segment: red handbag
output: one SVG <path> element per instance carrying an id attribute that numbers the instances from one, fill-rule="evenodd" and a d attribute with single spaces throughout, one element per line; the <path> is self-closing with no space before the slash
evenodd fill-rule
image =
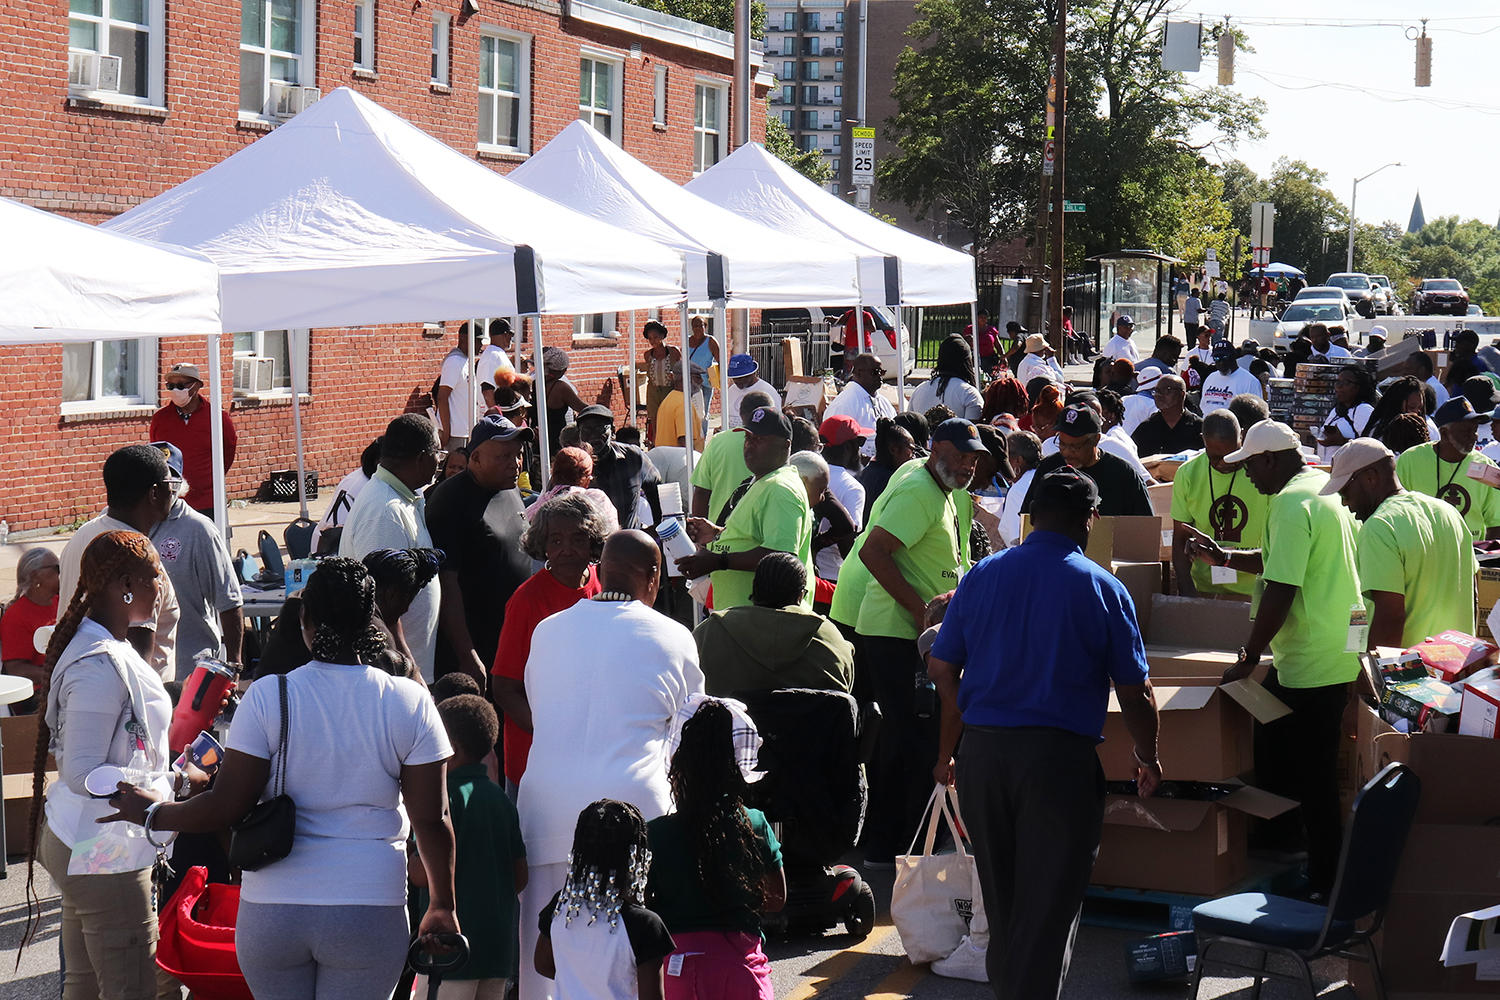
<path id="1" fill-rule="evenodd" d="M 161 968 L 189 988 L 196 1000 L 254 1000 L 237 962 L 234 940 L 240 893 L 240 886 L 207 882 L 207 868 L 199 866 L 190 869 L 166 908 L 161 912 L 156 961 Z"/>

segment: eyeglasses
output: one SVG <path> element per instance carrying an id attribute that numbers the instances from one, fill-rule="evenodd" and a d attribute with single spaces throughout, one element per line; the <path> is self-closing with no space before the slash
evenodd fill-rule
<path id="1" fill-rule="evenodd" d="M 169 390 L 190 389 L 194 383 L 189 382 L 167 382 L 165 387 Z"/>

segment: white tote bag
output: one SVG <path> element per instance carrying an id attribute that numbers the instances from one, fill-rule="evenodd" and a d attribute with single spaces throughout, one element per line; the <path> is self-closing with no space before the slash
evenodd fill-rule
<path id="1" fill-rule="evenodd" d="M 950 811 L 944 786 L 936 786 L 923 816 L 927 819 L 922 854 L 915 854 L 917 839 L 924 837 L 920 828 L 908 854 L 896 858 L 897 869 L 891 904 L 891 915 L 909 960 L 915 964 L 945 958 L 954 952 L 969 929 L 970 912 L 977 902 L 977 879 L 973 858 L 964 847 L 962 834 Z M 955 853 L 938 855 L 933 853 L 940 817 L 947 821 L 955 844 Z"/>

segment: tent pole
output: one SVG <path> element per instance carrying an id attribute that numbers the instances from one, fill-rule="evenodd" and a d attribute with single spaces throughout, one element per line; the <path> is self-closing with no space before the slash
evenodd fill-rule
<path id="1" fill-rule="evenodd" d="M 720 405 L 721 421 L 720 432 L 728 432 L 731 427 L 727 408 L 728 394 L 727 390 L 729 382 L 728 373 L 730 357 L 728 324 L 726 312 L 720 307 L 715 318 L 716 329 L 715 334 L 719 343 L 719 377 L 718 396 Z"/>
<path id="2" fill-rule="evenodd" d="M 232 538 L 227 516 L 226 474 L 224 467 L 224 443 L 221 410 L 221 387 L 222 377 L 220 352 L 221 334 L 209 334 L 208 341 L 209 380 L 209 406 L 213 484 L 214 520 L 227 545 Z"/>
<path id="3" fill-rule="evenodd" d="M 309 516 L 306 493 L 304 444 L 300 405 L 300 396 L 302 381 L 298 360 L 299 360 L 298 330 L 288 330 L 291 375 L 292 409 L 297 466 L 297 488 L 301 519 L 308 520 Z"/>
<path id="4" fill-rule="evenodd" d="M 629 389 L 627 403 L 627 413 L 625 423 L 631 426 L 636 426 L 637 393 L 636 318 L 636 311 L 632 309 L 629 314 L 629 321 L 627 329 L 628 347 L 628 381 Z"/>
<path id="5" fill-rule="evenodd" d="M 980 370 L 979 334 L 977 322 L 978 302 L 971 302 L 971 322 L 970 326 L 971 334 L 971 344 L 976 375 L 976 383 L 983 383 L 983 376 Z M 976 388 L 982 388 L 982 384 L 977 384 Z"/>
<path id="6" fill-rule="evenodd" d="M 865 332 L 863 320 L 864 305 L 861 299 L 854 307 L 856 326 L 856 341 L 853 355 L 848 354 L 847 343 L 844 358 L 845 374 L 851 371 L 854 358 L 864 350 Z"/>
<path id="7" fill-rule="evenodd" d="M 543 349 L 540 314 L 530 314 L 534 343 L 534 353 L 533 370 L 538 380 L 533 392 L 537 418 L 537 436 L 541 475 L 541 488 L 537 492 L 544 492 L 550 488 L 550 443 L 547 412 L 547 394 L 546 375 L 543 363 Z"/>
<path id="8" fill-rule="evenodd" d="M 694 466 L 694 453 L 693 449 L 695 412 L 692 405 L 690 369 L 691 363 L 690 358 L 688 308 L 685 300 L 680 308 L 681 358 L 683 388 L 682 392 L 684 411 L 684 432 L 685 456 L 687 471 L 690 477 Z M 675 442 L 657 442 L 672 447 Z"/>
<path id="9" fill-rule="evenodd" d="M 905 378 L 905 364 L 906 334 L 902 307 L 898 305 L 893 308 L 897 319 L 897 368 L 898 412 L 902 412 L 906 409 Z"/>

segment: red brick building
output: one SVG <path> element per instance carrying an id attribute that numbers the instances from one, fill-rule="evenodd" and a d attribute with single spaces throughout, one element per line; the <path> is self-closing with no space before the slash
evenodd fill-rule
<path id="1" fill-rule="evenodd" d="M 350 85 L 455 148 L 504 173 L 577 118 L 583 118 L 641 160 L 681 183 L 730 152 L 732 39 L 722 32 L 615 0 L 338 0 L 256 0 L 170 5 L 164 0 L 21 0 L 0 13 L 7 41 L 0 68 L 9 95 L 0 109 L 0 195 L 86 221 L 99 223 L 192 177 L 274 128 L 318 92 Z M 61 524 L 95 513 L 104 502 L 97 469 L 111 450 L 146 439 L 150 415 L 161 403 L 161 373 L 175 361 L 206 362 L 206 343 L 186 338 L 0 348 L 0 474 L 8 485 L 0 513 L 14 531 Z M 452 325 L 311 330 L 301 408 L 308 465 L 329 485 L 353 467 L 363 446 L 398 412 L 421 404 L 455 338 Z M 286 332 L 262 331 L 223 337 L 225 395 L 239 434 L 239 455 L 228 481 L 230 497 L 250 497 L 272 471 L 295 466 Z M 605 401 L 626 413 L 616 378 L 626 348 L 586 334 L 626 326 L 627 318 L 608 316 L 545 319 L 544 342 L 573 348 L 571 376 L 585 399 Z M 228 390 L 235 357 L 275 357 L 274 382 L 268 391 Z M 762 71 L 752 87 L 751 136 L 762 140 L 770 77 Z"/>

